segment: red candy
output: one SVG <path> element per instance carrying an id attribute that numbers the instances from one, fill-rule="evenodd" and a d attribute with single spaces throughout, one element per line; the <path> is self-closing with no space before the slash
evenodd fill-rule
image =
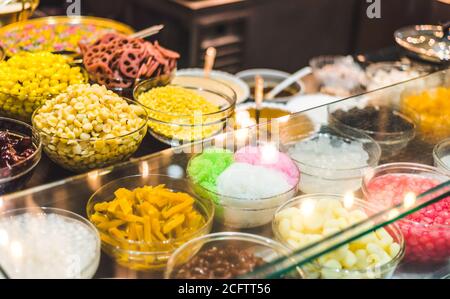
<path id="1" fill-rule="evenodd" d="M 398 223 L 404 235 L 406 243 L 406 259 L 411 261 L 424 262 L 440 262 L 445 260 L 450 257 L 450 196 L 422 209 L 408 216 L 403 220 Z M 387 174 L 370 180 L 367 189 L 369 200 L 391 206 L 402 202 L 406 194 L 411 192 L 418 195 L 436 186 L 442 182 L 433 178 L 410 174 Z"/>
<path id="2" fill-rule="evenodd" d="M 126 88 L 131 87 L 135 83 L 137 79 L 146 79 L 159 76 L 165 74 L 169 74 L 175 69 L 177 60 L 180 56 L 176 52 L 163 48 L 157 41 L 153 44 L 142 39 L 132 38 L 123 35 L 110 33 L 105 35 L 90 45 L 80 44 L 80 50 L 83 56 L 83 62 L 92 79 L 96 82 L 111 88 Z"/>

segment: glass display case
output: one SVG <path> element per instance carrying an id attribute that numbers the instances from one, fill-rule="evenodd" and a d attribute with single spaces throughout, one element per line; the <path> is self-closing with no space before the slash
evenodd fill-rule
<path id="1" fill-rule="evenodd" d="M 114 166 L 1 197 L 0 208 L 2 212 L 18 209 L 41 207 L 63 209 L 88 218 L 99 227 L 89 211 L 88 202 L 95 192 L 105 186 L 106 200 L 113 200 L 116 189 L 165 184 L 167 188 L 188 193 L 195 199 L 193 206 L 204 213 L 205 223 L 199 230 L 178 243 L 158 248 L 156 256 L 144 257 L 152 249 L 118 243 L 112 245 L 120 254 L 111 253 L 108 236 L 102 236 L 102 251 L 96 278 L 154 278 L 175 277 L 174 271 L 187 264 L 203 245 L 230 239 L 246 247 L 262 260 L 238 275 L 248 278 L 274 278 L 283 277 L 316 278 L 442 278 L 450 276 L 450 216 L 448 211 L 450 194 L 450 167 L 444 140 L 450 138 L 450 71 L 444 70 L 429 75 L 284 117 L 253 127 L 222 134 L 204 141 L 166 150 Z M 13 235 L 16 247 L 10 248 L 11 259 L 22 260 L 25 256 L 16 254 L 21 235 Z M 2 265 L 12 278 L 23 274 L 13 266 Z M 0 231 L 0 247 L 10 242 L 12 237 Z M 209 232 L 230 232 L 223 236 L 203 237 Z M 135 183 L 125 182 L 123 177 L 138 176 Z M 189 242 L 193 237 L 203 238 Z"/>

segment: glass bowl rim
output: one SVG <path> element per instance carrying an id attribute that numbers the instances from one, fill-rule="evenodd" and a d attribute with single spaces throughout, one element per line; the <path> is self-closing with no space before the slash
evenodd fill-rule
<path id="1" fill-rule="evenodd" d="M 375 146 L 376 151 L 372 158 L 369 156 L 369 160 L 374 160 L 370 164 L 368 163 L 364 166 L 348 168 L 337 168 L 339 169 L 332 168 L 320 167 L 309 164 L 295 159 L 288 153 L 289 156 L 294 162 L 304 166 L 320 170 L 327 171 L 339 172 L 356 171 L 363 171 L 368 168 L 375 167 L 379 163 L 382 153 L 380 145 L 371 137 L 364 132 L 358 130 L 357 133 L 363 135 L 360 137 L 363 137 L 370 141 L 369 144 Z M 316 136 L 323 135 L 332 135 L 327 132 L 322 133 L 320 132 L 313 132 L 305 139 L 300 141 L 292 142 L 287 143 L 286 145 L 289 149 L 296 145 L 297 143 L 307 141 L 311 138 Z M 358 142 L 363 145 L 366 143 L 358 140 L 359 138 L 352 136 L 334 136 L 341 139 L 347 139 Z M 334 181 L 346 180 L 354 177 L 334 179 L 328 179 Z M 305 173 L 309 175 L 318 177 L 318 175 L 312 175 L 302 170 L 301 173 Z M 354 128 L 350 127 L 350 129 L 355 130 Z M 363 151 L 369 154 L 366 150 Z M 303 136 L 307 136 L 305 133 Z"/>
<path id="2" fill-rule="evenodd" d="M 234 99 L 220 92 L 198 86 L 194 86 L 186 84 L 187 85 L 181 84 L 169 84 L 165 86 L 172 86 L 179 87 L 191 90 L 203 91 L 211 93 L 219 96 L 224 98 L 227 103 L 226 107 L 222 108 L 219 110 L 214 112 L 204 113 L 201 114 L 201 117 L 210 116 L 215 116 L 225 112 L 234 110 L 236 103 L 236 96 Z M 133 93 L 133 98 L 143 106 L 152 112 L 163 115 L 174 117 L 192 117 L 192 114 L 177 114 L 169 113 L 165 111 L 161 111 L 153 109 L 142 103 L 138 99 L 141 94 L 146 92 L 152 89 L 158 87 L 154 87 L 142 92 L 137 92 L 138 88 L 153 79 L 148 79 L 150 80 L 145 80 L 141 82 L 134 88 Z M 153 117 L 149 117 L 149 119 L 158 121 L 163 122 Z M 166 122 L 169 124 L 173 124 L 175 123 Z"/>

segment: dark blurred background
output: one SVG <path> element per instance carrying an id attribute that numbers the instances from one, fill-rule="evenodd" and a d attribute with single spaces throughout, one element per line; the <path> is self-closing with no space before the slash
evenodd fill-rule
<path id="1" fill-rule="evenodd" d="M 367 7 L 371 4 L 364 0 L 81 0 L 82 14 L 106 17 L 125 22 L 138 30 L 154 24 L 163 23 L 166 27 L 157 37 L 162 44 L 181 53 L 182 57 L 178 67 L 190 67 L 202 65 L 203 50 L 212 45 L 218 49 L 216 68 L 231 72 L 249 68 L 260 67 L 274 68 L 292 72 L 307 64 L 311 57 L 323 54 L 347 54 L 368 53 L 394 45 L 393 32 L 402 26 L 416 24 L 436 24 L 450 19 L 450 6 L 447 0 L 381 0 L 381 19 L 369 19 L 366 14 Z M 41 0 L 40 10 L 49 15 L 65 14 L 65 0 Z"/>

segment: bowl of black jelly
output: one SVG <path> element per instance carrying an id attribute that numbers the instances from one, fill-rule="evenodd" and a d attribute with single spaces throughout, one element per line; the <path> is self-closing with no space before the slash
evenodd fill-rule
<path id="1" fill-rule="evenodd" d="M 41 141 L 38 133 L 29 125 L 20 121 L 8 118 L 0 117 L 0 195 L 13 192 L 22 188 L 31 177 L 34 169 L 41 159 Z"/>

